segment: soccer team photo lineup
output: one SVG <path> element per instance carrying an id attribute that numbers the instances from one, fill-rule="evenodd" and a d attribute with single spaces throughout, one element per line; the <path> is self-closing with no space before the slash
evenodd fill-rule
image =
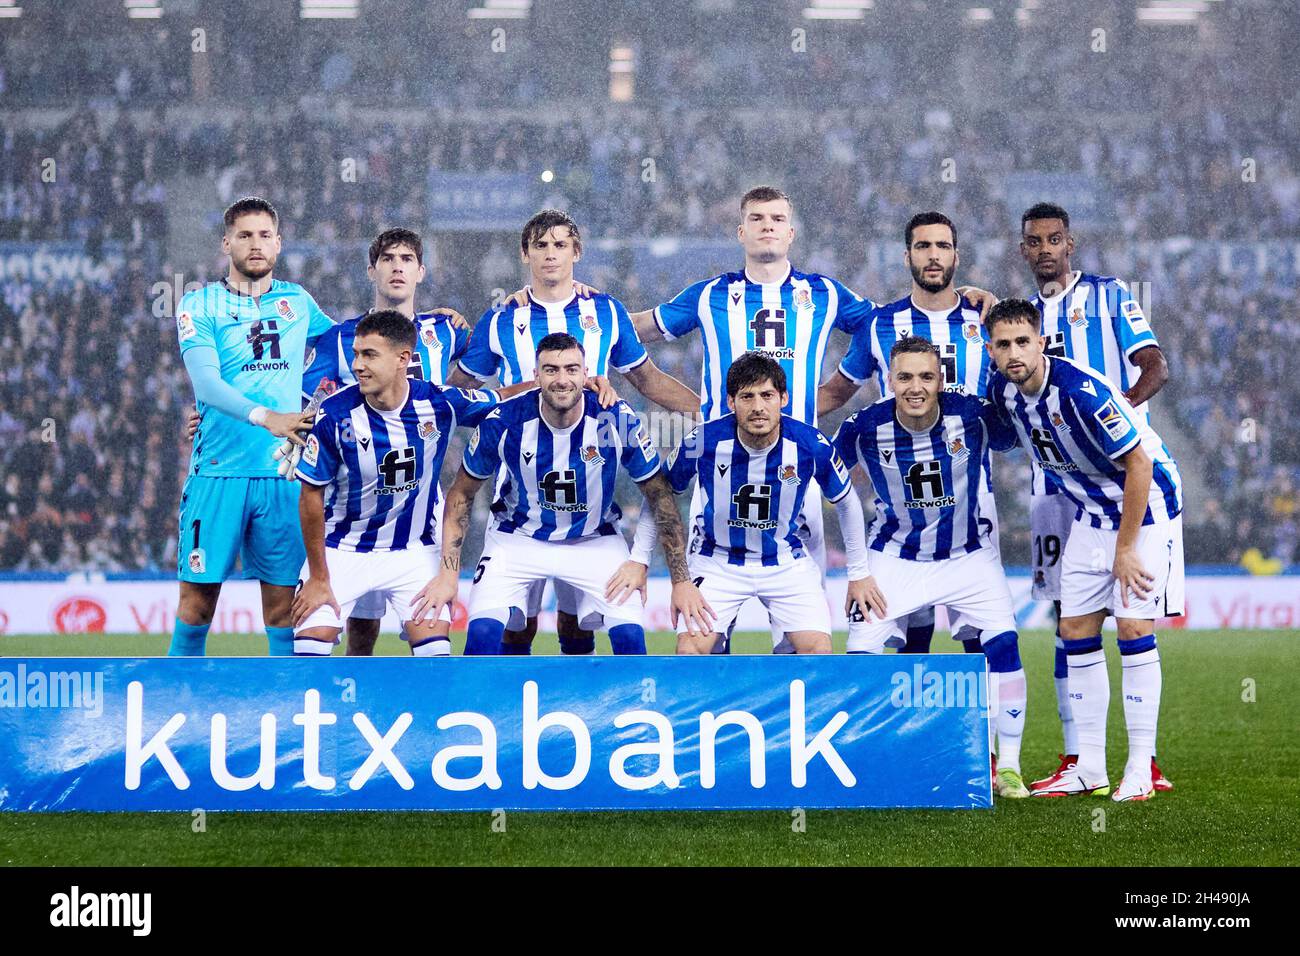
<path id="1" fill-rule="evenodd" d="M 267 198 L 243 197 L 223 212 L 221 242 L 229 274 L 182 297 L 175 316 L 181 354 L 194 389 L 193 450 L 180 508 L 179 599 L 169 655 L 203 656 L 222 583 L 241 567 L 260 582 L 269 655 L 372 654 L 385 609 L 395 614 L 412 656 L 447 656 L 462 571 L 469 581 L 464 655 L 529 655 L 546 584 L 554 582 L 561 655 L 594 655 L 602 630 L 614 655 L 646 654 L 642 607 L 653 553 L 661 550 L 670 578 L 677 654 L 726 654 L 741 605 L 756 597 L 769 617 L 773 654 L 831 654 L 833 630 L 848 628 L 847 654 L 930 652 L 936 606 L 943 606 L 962 649 L 986 657 L 995 793 L 1006 798 L 1109 794 L 1114 801 L 1142 801 L 1173 787 L 1155 758 L 1163 676 L 1155 624 L 1183 613 L 1182 483 L 1177 461 L 1148 421 L 1147 406 L 1169 376 L 1158 338 L 1123 280 L 1074 269 L 1069 211 L 1048 201 L 1025 209 L 1018 243 L 1037 290 L 1028 300 L 956 285 L 959 227 L 939 211 L 920 211 L 900 225 L 901 257 L 911 275 L 911 293 L 886 305 L 863 297 L 834 278 L 792 266 L 797 204 L 783 189 L 760 184 L 736 198 L 741 270 L 703 278 L 655 307 L 633 312 L 610 292 L 574 279 L 583 248 L 581 226 L 563 210 L 543 209 L 522 225 L 517 252 L 530 281 L 469 325 L 453 310 L 420 311 L 425 250 L 418 232 L 388 228 L 368 248 L 374 302 L 357 317 L 334 323 L 301 285 L 274 277 L 282 246 L 278 213 Z M 1054 679 L 1063 755 L 1051 774 L 1027 784 L 1019 765 L 1027 696 L 1011 592 L 1003 570 L 991 468 L 993 455 L 1028 453 L 1015 490 L 1031 500 L 1034 598 L 1053 601 L 1058 617 Z M 1102 624 L 1115 618 L 1127 752 L 1116 781 L 1107 768 L 1106 731 L 1111 694 Z M 689 385 L 661 371 L 650 355 L 657 341 L 698 335 L 704 346 L 702 377 Z M 685 422 L 679 442 L 660 452 L 645 421 L 617 394 L 614 370 L 649 402 Z M 827 604 L 825 523 L 832 509 L 844 546 L 848 590 L 842 604 Z M 477 564 L 461 566 L 471 513 L 483 483 L 491 483 L 491 513 Z M 832 435 L 818 429 L 818 416 L 841 407 L 869 382 L 880 398 L 848 417 Z M 640 505 L 631 546 L 622 532 L 620 500 Z M 833 331 L 849 339 L 838 367 L 825 360 Z M 467 431 L 462 453 L 447 461 L 456 430 Z M 675 498 L 691 496 L 686 522 Z"/>

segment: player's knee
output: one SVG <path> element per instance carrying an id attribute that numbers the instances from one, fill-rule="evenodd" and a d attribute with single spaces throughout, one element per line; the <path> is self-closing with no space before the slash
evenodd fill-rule
<path id="1" fill-rule="evenodd" d="M 1153 633 L 1154 627 L 1154 622 L 1150 621 L 1120 618 L 1117 622 L 1117 632 L 1119 641 L 1130 641 L 1142 638 Z"/>
<path id="2" fill-rule="evenodd" d="M 538 628 L 538 620 L 536 616 L 527 618 L 524 627 L 519 630 L 505 630 L 503 637 L 503 643 L 531 645 L 536 635 Z"/>
<path id="3" fill-rule="evenodd" d="M 380 621 L 366 618 L 353 618 L 347 620 L 347 656 L 372 656 L 373 652 L 380 630 Z"/>
<path id="4" fill-rule="evenodd" d="M 1007 631 L 999 634 L 984 642 L 983 649 L 989 664 L 990 670 L 995 673 L 1008 673 L 1021 669 L 1022 665 L 1018 647 L 1018 634 L 1014 631 Z"/>
<path id="5" fill-rule="evenodd" d="M 177 615 L 183 623 L 193 626 L 208 626 L 212 623 L 219 594 L 219 586 L 198 585 L 190 582 L 182 582 L 178 602 Z"/>
<path id="6" fill-rule="evenodd" d="M 574 614 L 557 610 L 557 632 L 560 637 L 583 638 L 594 638 L 594 632 L 580 628 L 578 617 Z"/>
<path id="7" fill-rule="evenodd" d="M 613 653 L 617 655 L 646 655 L 645 633 L 642 626 L 634 623 L 624 623 L 609 627 L 609 637 Z"/>
<path id="8" fill-rule="evenodd" d="M 487 612 L 475 617 L 468 625 L 464 656 L 491 656 L 499 654 L 503 636 L 505 621 L 508 617 L 508 611 L 502 610 L 498 612 Z"/>

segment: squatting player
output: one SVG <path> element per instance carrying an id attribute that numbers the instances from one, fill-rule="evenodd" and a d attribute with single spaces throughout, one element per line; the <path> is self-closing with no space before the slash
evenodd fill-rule
<path id="1" fill-rule="evenodd" d="M 559 210 L 542 210 L 524 225 L 520 239 L 521 259 L 530 271 L 530 283 L 523 295 L 485 313 L 476 325 L 469 346 L 449 380 L 452 384 L 474 386 L 494 377 L 507 386 L 534 378 L 538 344 L 549 334 L 563 331 L 582 344 L 588 375 L 603 379 L 611 368 L 619 370 L 645 397 L 671 411 L 694 413 L 700 396 L 656 366 L 639 340 L 623 303 L 602 293 L 579 296 L 575 291 L 573 270 L 582 250 L 580 230 L 574 219 Z M 573 653 L 590 645 L 595 635 L 577 625 L 579 593 L 562 581 L 556 581 L 557 627 L 562 652 Z M 506 632 L 505 643 L 530 646 L 535 633 L 545 580 L 534 583 L 527 601 L 524 626 Z M 509 490 L 499 485 L 495 496 L 499 501 Z"/>
<path id="2" fill-rule="evenodd" d="M 996 791 L 1005 798 L 1030 797 L 1020 773 L 1020 750 L 1026 712 L 1026 682 L 1020 659 L 1012 598 L 996 548 L 981 526 L 987 451 L 1015 448 L 1017 436 L 993 405 L 980 398 L 946 390 L 940 348 L 925 338 L 910 336 L 896 340 L 889 354 L 889 389 L 887 396 L 847 418 L 833 441 L 847 469 L 860 464 L 875 490 L 876 515 L 867 534 L 870 577 L 882 597 L 875 622 L 859 614 L 849 616 L 849 653 L 878 653 L 886 646 L 902 646 L 908 616 L 918 608 L 942 604 L 978 629 L 991 674 L 989 706 L 997 736 Z"/>
<path id="3" fill-rule="evenodd" d="M 1032 790 L 1036 797 L 1110 791 L 1104 749 L 1110 691 L 1101 636 L 1103 621 L 1112 610 L 1117 622 L 1129 751 L 1122 779 L 1112 798 L 1117 801 L 1146 800 L 1154 793 L 1152 768 L 1162 681 L 1154 627 L 1156 618 L 1183 614 L 1182 487 L 1177 465 L 1157 434 L 1110 380 L 1066 358 L 1046 356 L 1038 309 L 1026 300 L 1010 299 L 997 304 L 988 317 L 989 350 L 998 370 L 990 379 L 989 398 L 1005 412 L 1049 483 L 1075 503 L 1076 513 L 1061 559 L 1061 633 L 1067 657 L 1069 695 L 1078 739 L 1078 762 Z"/>
<path id="4" fill-rule="evenodd" d="M 201 418 L 194 437 L 190 470 L 181 497 L 178 548 L 179 602 L 169 656 L 201 656 L 223 582 L 240 558 L 245 573 L 261 581 L 263 612 L 271 655 L 292 654 L 291 604 L 304 555 L 297 519 L 298 487 L 279 479 L 274 454 L 283 438 L 302 445 L 299 433 L 310 429 L 312 416 L 302 413 L 301 389 L 307 348 L 333 324 L 301 286 L 273 278 L 272 271 L 281 248 L 277 213 L 267 200 L 251 197 L 238 200 L 223 213 L 222 251 L 231 261 L 226 278 L 183 296 L 176 314 L 179 344 Z"/>
<path id="5" fill-rule="evenodd" d="M 798 653 L 831 653 L 831 622 L 820 571 L 797 531 L 807 489 L 817 482 L 835 506 L 849 560 L 846 608 L 870 604 L 863 511 L 838 454 L 825 436 L 813 426 L 781 413 L 790 400 L 784 369 L 771 357 L 752 351 L 731 362 L 726 381 L 728 415 L 705 421 L 675 450 L 669 464 L 669 482 L 679 495 L 696 483 L 702 498 L 700 533 L 692 538 L 690 572 L 717 617 L 716 634 L 725 634 L 748 598 L 757 598 Z M 710 654 L 716 643 L 715 633 L 697 633 L 685 621 L 678 624 L 678 654 Z"/>
<path id="6" fill-rule="evenodd" d="M 909 296 L 877 308 L 853 337 L 852 345 L 838 368 L 819 389 L 817 398 L 819 414 L 841 408 L 867 380 L 874 377 L 882 398 L 893 395 L 889 376 L 891 351 L 895 343 L 909 336 L 918 336 L 935 344 L 940 354 L 943 390 L 964 395 L 983 396 L 991 366 L 985 349 L 980 309 L 955 287 L 955 273 L 960 261 L 955 226 L 947 216 L 933 210 L 914 215 L 906 224 L 904 260 L 913 279 Z M 922 606 L 909 616 L 902 653 L 926 653 L 930 648 L 934 627 L 934 608 Z M 991 463 L 986 454 L 980 490 L 980 516 L 994 552 L 998 553 L 997 511 L 991 484 Z M 981 651 L 980 639 L 954 619 L 951 629 L 970 653 Z"/>
<path id="7" fill-rule="evenodd" d="M 294 601 L 295 653 L 304 656 L 329 655 L 355 602 L 368 595 L 386 601 L 403 622 L 404 636 L 416 656 L 448 655 L 450 614 L 424 625 L 411 615 L 412 602 L 437 572 L 437 534 L 438 478 L 452 431 L 458 426 L 476 426 L 499 403 L 496 393 L 445 388 L 407 376 L 418 336 L 413 321 L 395 310 L 380 310 L 363 317 L 357 325 L 353 344 L 356 384 L 342 389 L 322 403 L 296 472 L 302 483 L 300 518 L 306 553 L 302 587 Z"/>
<path id="8" fill-rule="evenodd" d="M 630 559 L 628 547 L 617 527 L 614 493 L 619 471 L 626 472 L 640 487 L 647 501 L 638 530 L 638 562 L 647 566 L 654 539 L 662 539 L 673 583 L 672 602 L 674 622 L 680 612 L 687 627 L 711 630 L 709 610 L 687 573 L 684 531 L 653 444 L 633 411 L 621 401 L 604 411 L 595 396 L 582 390 L 590 368 L 579 341 L 566 332 L 548 334 L 537 346 L 537 389 L 501 405 L 481 424 L 467 448 L 461 469 L 447 495 L 444 520 L 448 527 L 441 573 L 423 594 L 417 611 L 437 614 L 455 598 L 462 546 L 473 498 L 483 483 L 504 467 L 508 473 L 505 496 L 488 529 L 470 600 L 466 654 L 528 654 L 529 644 L 503 641 L 506 625 L 519 626 L 531 590 L 538 581 L 564 582 L 579 597 L 575 615 L 585 629 L 606 626 L 614 654 L 646 653 L 640 606 L 614 603 L 606 594 L 610 568 L 622 568 Z M 568 648 L 569 653 L 594 653 L 594 637 L 588 646 Z M 658 535 L 641 531 L 654 527 Z"/>
<path id="9" fill-rule="evenodd" d="M 1039 311 L 1048 354 L 1064 356 L 1116 383 L 1136 412 L 1146 418 L 1146 404 L 1168 380 L 1168 369 L 1163 353 L 1140 306 L 1119 279 L 1072 270 L 1071 257 L 1075 248 L 1068 213 L 1058 205 L 1040 202 L 1026 210 L 1021 219 L 1020 251 L 1034 275 L 1038 293 L 1030 300 Z M 1034 464 L 1030 503 L 1032 595 L 1036 600 L 1052 600 L 1060 617 L 1060 561 L 1074 516 L 1075 506 L 1046 481 L 1041 470 Z M 1058 632 L 1054 680 L 1065 745 L 1058 772 L 1066 772 L 1077 759 L 1077 743 L 1066 684 L 1066 655 Z M 1172 786 L 1153 762 L 1152 772 L 1156 790 L 1170 790 Z M 1052 776 L 1034 784 L 1050 782 Z"/>

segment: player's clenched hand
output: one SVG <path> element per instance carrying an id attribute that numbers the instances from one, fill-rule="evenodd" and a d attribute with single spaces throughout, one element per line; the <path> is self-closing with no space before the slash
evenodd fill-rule
<path id="1" fill-rule="evenodd" d="M 587 379 L 585 387 L 597 393 L 598 401 L 602 408 L 609 408 L 619 400 L 619 395 L 605 376 L 591 376 Z"/>
<path id="2" fill-rule="evenodd" d="M 305 445 L 305 440 L 299 433 L 311 432 L 315 417 L 315 412 L 305 411 L 290 413 L 284 413 L 269 411 L 262 425 L 275 436 L 287 439 L 292 443 L 298 445 Z"/>
<path id="3" fill-rule="evenodd" d="M 411 602 L 412 611 L 411 620 L 416 624 L 423 624 L 428 620 L 434 623 L 438 620 L 444 607 L 450 610 L 457 595 L 458 587 L 457 575 L 445 575 L 440 573 L 429 581 Z"/>
<path id="4" fill-rule="evenodd" d="M 623 563 L 607 581 L 605 596 L 608 602 L 622 605 L 633 593 L 640 592 L 643 607 L 647 601 L 647 588 L 648 566 L 637 561 L 629 560 Z"/>
<path id="5" fill-rule="evenodd" d="M 1137 600 L 1145 600 L 1151 592 L 1155 577 L 1146 571 L 1138 557 L 1136 549 L 1131 548 L 1117 549 L 1112 570 L 1113 575 L 1120 585 L 1122 605 L 1127 608 L 1129 604 L 1129 594 L 1130 588 Z"/>
<path id="6" fill-rule="evenodd" d="M 990 309 L 998 303 L 998 298 L 990 292 L 974 286 L 962 286 L 957 289 L 959 295 L 963 296 L 979 308 L 981 324 L 983 324 Z"/>
<path id="7" fill-rule="evenodd" d="M 201 416 L 195 407 L 191 407 L 186 420 L 186 440 L 192 442 L 197 432 L 201 420 Z"/>
<path id="8" fill-rule="evenodd" d="M 442 315 L 447 316 L 451 325 L 455 328 L 468 330 L 471 328 L 469 324 L 462 314 L 455 310 L 448 307 L 431 309 L 429 314 Z"/>
<path id="9" fill-rule="evenodd" d="M 671 595 L 671 625 L 676 628 L 680 617 L 684 617 L 689 632 L 694 637 L 708 635 L 711 640 L 717 616 L 694 583 L 688 580 L 673 583 Z"/>
<path id="10" fill-rule="evenodd" d="M 341 609 L 335 599 L 328 579 L 308 578 L 295 595 L 291 609 L 295 628 L 299 626 L 313 613 L 322 606 L 328 605 L 341 617 Z"/>
<path id="11" fill-rule="evenodd" d="M 852 615 L 854 605 L 863 610 L 868 609 L 880 620 L 885 619 L 887 607 L 884 596 L 873 577 L 868 577 L 849 581 L 845 605 L 846 614 Z"/>

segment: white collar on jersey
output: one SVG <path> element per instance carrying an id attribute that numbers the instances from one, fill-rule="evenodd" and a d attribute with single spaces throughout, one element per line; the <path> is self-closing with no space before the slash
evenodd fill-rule
<path id="1" fill-rule="evenodd" d="M 1074 270 L 1070 280 L 1060 292 L 1052 296 L 1044 296 L 1040 289 L 1039 296 L 1040 300 L 1045 304 L 1053 304 L 1058 302 L 1072 291 L 1077 284 L 1082 274 L 1081 270 Z"/>
<path id="2" fill-rule="evenodd" d="M 553 308 L 566 306 L 574 300 L 577 296 L 577 292 L 571 292 L 569 296 L 560 300 L 548 301 L 536 295 L 530 285 L 525 285 L 530 300 L 545 308 Z"/>
<path id="3" fill-rule="evenodd" d="M 1046 392 L 1048 387 L 1050 376 L 1050 368 L 1051 358 L 1045 352 L 1043 355 L 1044 367 L 1043 380 L 1040 390 L 1034 394 L 1021 393 L 1024 398 L 1029 401 L 1038 401 Z"/>
<path id="4" fill-rule="evenodd" d="M 371 403 L 369 397 L 363 397 L 367 408 L 374 411 L 382 416 L 395 416 L 399 415 L 406 405 L 410 397 L 410 388 L 409 379 L 403 379 L 406 384 L 406 389 L 402 398 L 393 409 L 380 409 Z"/>
<path id="5" fill-rule="evenodd" d="M 752 277 L 749 273 L 747 267 L 743 270 L 743 274 L 747 282 L 763 286 L 783 286 L 790 278 L 793 271 L 793 266 L 787 261 L 787 271 L 779 281 L 766 283 L 760 282 Z"/>

